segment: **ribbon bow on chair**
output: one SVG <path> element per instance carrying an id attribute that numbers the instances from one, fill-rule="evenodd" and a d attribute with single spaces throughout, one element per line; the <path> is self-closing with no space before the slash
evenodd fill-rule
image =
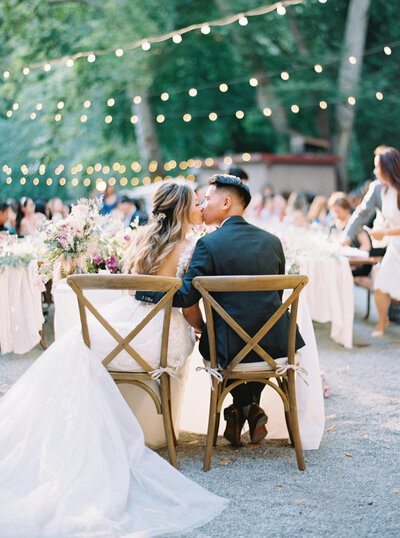
<path id="1" fill-rule="evenodd" d="M 168 367 L 160 367 L 150 372 L 149 372 L 153 380 L 158 380 L 164 372 L 165 373 L 166 373 L 175 379 L 179 382 L 181 382 L 182 376 L 181 374 L 176 368 L 167 366 Z"/>
<path id="2" fill-rule="evenodd" d="M 282 376 L 290 369 L 297 373 L 298 375 L 303 381 L 306 385 L 310 385 L 309 384 L 305 377 L 306 376 L 308 375 L 308 371 L 302 367 L 300 365 L 298 361 L 297 363 L 292 365 L 290 364 L 285 364 L 276 368 L 275 373 L 280 376 Z"/>
<path id="3" fill-rule="evenodd" d="M 223 381 L 223 377 L 221 373 L 219 372 L 217 368 L 213 368 L 210 366 L 200 366 L 196 367 L 196 371 L 199 371 L 204 370 L 209 376 L 209 378 L 211 390 L 215 390 L 214 389 L 212 382 L 212 377 L 214 377 L 218 382 L 222 382 Z"/>

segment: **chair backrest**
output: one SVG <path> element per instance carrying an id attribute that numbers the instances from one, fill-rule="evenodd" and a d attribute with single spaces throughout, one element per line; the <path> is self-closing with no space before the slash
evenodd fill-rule
<path id="1" fill-rule="evenodd" d="M 77 296 L 82 329 L 82 335 L 85 343 L 90 349 L 90 341 L 86 310 L 87 308 L 99 322 L 116 341 L 117 345 L 101 362 L 106 366 L 124 349 L 147 373 L 155 370 L 147 362 L 130 344 L 131 340 L 164 308 L 164 315 L 160 354 L 160 367 L 167 367 L 168 340 L 173 297 L 174 293 L 181 287 L 182 283 L 180 279 L 168 277 L 140 275 L 100 275 L 94 274 L 86 275 L 72 275 L 67 278 L 67 282 Z M 131 330 L 127 336 L 122 337 L 115 329 L 99 312 L 84 294 L 84 290 L 105 290 L 134 290 L 166 292 L 162 298 L 136 326 Z"/>
<path id="2" fill-rule="evenodd" d="M 301 291 L 308 282 L 308 277 L 303 275 L 284 275 L 244 276 L 226 276 L 194 277 L 192 284 L 201 293 L 204 303 L 210 351 L 210 362 L 212 368 L 217 368 L 217 352 L 212 311 L 215 310 L 227 324 L 246 343 L 241 351 L 232 357 L 226 370 L 231 371 L 253 350 L 275 370 L 277 366 L 275 361 L 259 344 L 260 340 L 265 336 L 284 314 L 288 311 L 290 316 L 288 340 L 288 364 L 294 364 L 296 337 L 296 325 L 299 295 Z M 293 290 L 282 304 L 266 321 L 252 338 L 225 310 L 212 294 L 214 292 L 265 292 L 282 291 L 288 289 Z"/>

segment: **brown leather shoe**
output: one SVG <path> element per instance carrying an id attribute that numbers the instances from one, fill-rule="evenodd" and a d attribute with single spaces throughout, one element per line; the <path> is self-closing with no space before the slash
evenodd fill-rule
<path id="1" fill-rule="evenodd" d="M 257 404 L 253 403 L 250 407 L 248 415 L 248 420 L 250 431 L 250 437 L 252 443 L 258 443 L 264 439 L 268 432 L 265 426 L 268 420 L 268 418 L 264 411 Z"/>
<path id="2" fill-rule="evenodd" d="M 241 409 L 234 408 L 232 404 L 228 407 L 224 409 L 224 417 L 227 423 L 225 431 L 224 436 L 232 445 L 237 447 L 242 446 L 240 439 L 241 431 L 246 420 Z"/>

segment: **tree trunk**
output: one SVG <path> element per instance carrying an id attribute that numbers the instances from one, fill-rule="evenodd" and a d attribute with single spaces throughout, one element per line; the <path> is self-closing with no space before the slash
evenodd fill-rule
<path id="1" fill-rule="evenodd" d="M 357 97 L 357 91 L 361 73 L 363 57 L 368 21 L 368 11 L 371 0 L 351 0 L 348 10 L 344 40 L 343 55 L 339 71 L 338 86 L 338 92 L 341 97 L 346 100 L 346 104 L 339 104 L 336 109 L 336 115 L 337 133 L 334 139 L 334 148 L 341 161 L 338 166 L 338 188 L 345 191 L 349 188 L 348 167 L 348 161 L 351 139 L 351 135 L 354 124 L 355 116 L 355 107 L 347 104 L 347 97 L 352 96 Z M 352 64 L 348 61 L 350 56 L 354 56 L 357 60 L 357 64 Z"/>
<path id="2" fill-rule="evenodd" d="M 151 105 L 147 89 L 140 90 L 141 102 L 137 104 L 134 103 L 132 108 L 133 112 L 138 118 L 135 128 L 136 137 L 144 173 L 152 178 L 158 175 L 163 176 L 163 161 Z M 149 171 L 149 165 L 151 161 L 155 161 L 159 164 L 155 171 Z"/>

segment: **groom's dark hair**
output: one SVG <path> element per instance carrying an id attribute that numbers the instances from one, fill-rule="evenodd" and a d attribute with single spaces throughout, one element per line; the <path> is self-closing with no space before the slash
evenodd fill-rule
<path id="1" fill-rule="evenodd" d="M 244 208 L 246 208 L 250 202 L 251 198 L 250 191 L 248 187 L 241 179 L 237 177 L 232 175 L 220 174 L 216 174 L 209 179 L 209 185 L 215 185 L 217 189 L 224 189 L 232 191 L 238 196 L 241 201 Z"/>

